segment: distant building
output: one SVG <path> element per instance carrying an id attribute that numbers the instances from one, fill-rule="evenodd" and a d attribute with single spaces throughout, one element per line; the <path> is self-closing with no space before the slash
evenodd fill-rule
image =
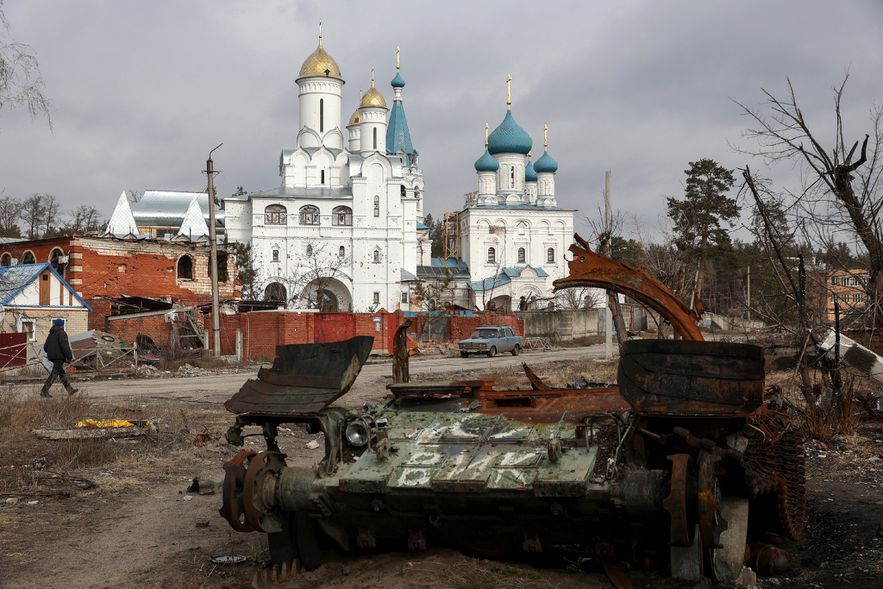
<path id="1" fill-rule="evenodd" d="M 208 195 L 204 192 L 172 191 L 147 190 L 139 198 L 123 191 L 120 196 L 105 229 L 106 234 L 121 237 L 128 235 L 144 238 L 161 238 L 172 239 L 178 237 L 184 237 L 194 241 L 209 234 L 209 222 Z M 224 234 L 224 210 L 219 208 L 216 211 L 216 233 L 220 236 Z"/>
<path id="2" fill-rule="evenodd" d="M 841 322 L 845 330 L 862 316 L 865 310 L 867 302 L 866 297 L 866 289 L 869 276 L 867 268 L 855 268 L 845 270 L 834 270 L 826 273 L 826 285 L 828 293 L 825 305 L 825 312 L 827 321 L 832 324 L 835 320 L 835 311 L 834 304 L 836 300 L 840 303 Z"/>

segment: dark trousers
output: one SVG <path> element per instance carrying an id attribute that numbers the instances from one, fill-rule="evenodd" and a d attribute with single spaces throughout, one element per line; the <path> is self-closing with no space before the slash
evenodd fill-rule
<path id="1" fill-rule="evenodd" d="M 42 389 L 42 393 L 48 393 L 51 386 L 55 381 L 57 377 L 69 393 L 73 389 L 67 377 L 64 367 L 64 361 L 53 361 L 53 367 Z"/>

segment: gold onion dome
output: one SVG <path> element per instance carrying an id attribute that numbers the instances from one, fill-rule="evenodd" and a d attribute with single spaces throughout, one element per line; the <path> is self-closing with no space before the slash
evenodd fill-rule
<path id="1" fill-rule="evenodd" d="M 348 126 L 357 125 L 360 123 L 360 118 L 358 110 L 356 110 L 352 115 L 349 120 L 349 122 Z"/>
<path id="2" fill-rule="evenodd" d="M 376 89 L 375 82 L 372 80 L 370 89 L 362 96 L 359 106 L 359 108 L 379 108 L 388 109 L 384 98 L 380 92 Z"/>
<path id="3" fill-rule="evenodd" d="M 342 81 L 341 73 L 338 64 L 324 49 L 321 36 L 320 35 L 318 46 L 314 52 L 304 61 L 299 73 L 299 78 L 314 77 L 329 77 L 338 79 Z"/>

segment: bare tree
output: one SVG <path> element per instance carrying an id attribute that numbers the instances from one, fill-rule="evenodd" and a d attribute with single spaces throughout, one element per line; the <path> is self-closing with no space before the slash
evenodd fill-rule
<path id="1" fill-rule="evenodd" d="M 37 59 L 26 44 L 14 41 L 8 36 L 9 24 L 6 18 L 2 0 L 0 0 L 0 110 L 25 107 L 33 119 L 40 115 L 45 116 L 50 128 L 52 127 L 49 102 L 44 93 L 44 84 Z"/>
<path id="2" fill-rule="evenodd" d="M 332 290 L 333 282 L 339 280 L 343 276 L 340 269 L 348 265 L 351 259 L 351 255 L 343 245 L 335 247 L 327 242 L 309 241 L 305 245 L 305 250 L 303 255 L 297 257 L 297 266 L 294 273 L 295 278 L 289 282 L 290 288 L 289 299 L 292 303 L 301 305 L 311 309 L 317 309 L 321 311 L 339 311 L 339 300 Z"/>
<path id="3" fill-rule="evenodd" d="M 3 196 L 0 200 L 0 237 L 21 237 L 21 229 L 18 224 L 22 204 L 19 199 L 11 196 Z"/>
<path id="4" fill-rule="evenodd" d="M 37 194 L 33 194 L 23 201 L 20 213 L 20 218 L 25 224 L 26 234 L 28 239 L 35 239 L 39 237 L 40 228 L 43 222 L 45 211 L 43 199 L 43 195 Z"/>
<path id="5" fill-rule="evenodd" d="M 68 214 L 69 220 L 62 228 L 62 232 L 73 235 L 100 230 L 102 223 L 102 219 L 100 213 L 96 207 L 88 205 L 81 205 Z"/>
<path id="6" fill-rule="evenodd" d="M 45 194 L 42 199 L 43 213 L 43 219 L 44 229 L 43 234 L 47 235 L 51 233 L 57 219 L 60 210 L 60 206 L 55 196 L 50 194 Z"/>
<path id="7" fill-rule="evenodd" d="M 876 325 L 880 310 L 880 297 L 883 293 L 883 225 L 881 221 L 881 175 L 883 171 L 883 106 L 871 108 L 870 123 L 871 131 L 860 140 L 847 141 L 842 116 L 842 102 L 849 75 L 846 75 L 840 85 L 833 90 L 834 139 L 832 148 L 826 149 L 801 110 L 793 85 L 789 78 L 785 97 L 780 97 L 762 88 L 768 109 L 766 113 L 736 102 L 756 124 L 745 133 L 754 143 L 754 147 L 742 150 L 750 155 L 762 157 L 768 164 L 797 162 L 803 165 L 802 183 L 798 189 L 785 191 L 790 201 L 813 226 L 804 232 L 811 238 L 811 230 L 824 239 L 837 237 L 848 242 L 856 238 L 863 248 L 868 262 L 869 279 L 866 287 L 870 326 Z"/>

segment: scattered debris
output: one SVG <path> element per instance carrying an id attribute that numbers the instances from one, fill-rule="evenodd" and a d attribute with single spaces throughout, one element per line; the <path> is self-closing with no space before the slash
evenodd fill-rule
<path id="1" fill-rule="evenodd" d="M 115 427 L 113 428 L 84 428 L 51 430 L 45 429 L 36 429 L 32 431 L 39 439 L 54 440 L 93 439 L 128 438 L 146 435 L 148 428 L 130 427 Z"/>
<path id="2" fill-rule="evenodd" d="M 26 504 L 30 506 L 36 505 L 40 502 L 37 500 L 31 500 L 26 502 Z"/>
<path id="3" fill-rule="evenodd" d="M 189 493 L 197 493 L 200 495 L 211 495 L 221 490 L 223 482 L 210 480 L 202 480 L 198 478 L 194 478 L 190 486 L 185 490 Z"/>
<path id="4" fill-rule="evenodd" d="M 313 439 L 306 443 L 305 446 L 308 449 L 316 449 L 319 447 L 319 443 L 317 440 Z"/>
<path id="5" fill-rule="evenodd" d="M 134 423 L 127 420 L 116 419 L 96 420 L 88 417 L 87 419 L 79 421 L 75 424 L 75 427 L 80 428 L 123 428 L 134 427 Z"/>
<path id="6" fill-rule="evenodd" d="M 244 563 L 248 561 L 248 557 L 244 555 L 223 555 L 219 556 L 214 556 L 210 558 L 211 562 L 215 564 L 240 564 Z"/>
<path id="7" fill-rule="evenodd" d="M 196 522 L 195 527 L 200 528 L 208 528 L 210 524 L 209 521 L 205 520 L 207 521 L 200 521 Z"/>
<path id="8" fill-rule="evenodd" d="M 194 439 L 194 445 L 199 446 L 204 446 L 209 443 L 215 440 L 215 437 L 211 435 L 207 428 L 204 428 L 203 432 L 196 435 Z"/>
<path id="9" fill-rule="evenodd" d="M 10 497 L 5 500 L 6 505 L 13 505 L 17 503 L 18 503 L 19 499 L 18 497 Z"/>

